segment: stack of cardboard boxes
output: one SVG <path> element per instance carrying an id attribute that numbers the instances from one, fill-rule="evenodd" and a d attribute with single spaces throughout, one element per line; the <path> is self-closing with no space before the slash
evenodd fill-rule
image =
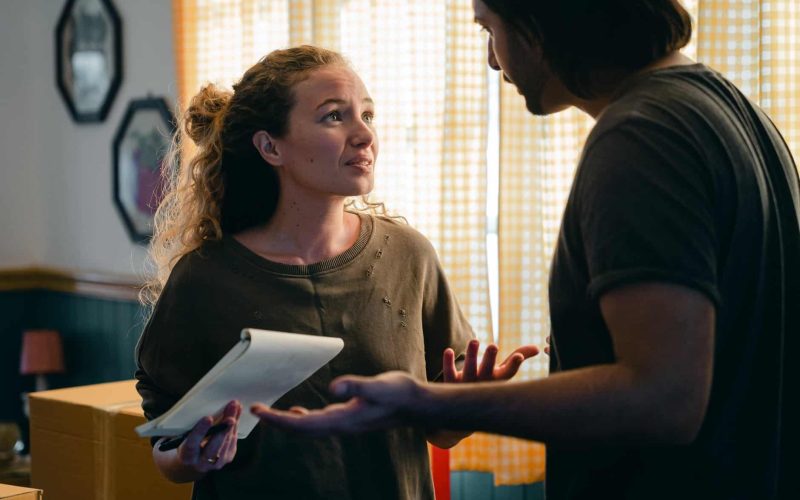
<path id="1" fill-rule="evenodd" d="M 31 482 L 34 487 L 43 490 L 46 500 L 162 500 L 187 499 L 191 497 L 191 484 L 172 484 L 161 476 L 154 466 L 149 439 L 138 437 L 133 428 L 145 421 L 141 408 L 141 400 L 132 380 L 34 393 L 30 394 Z"/>

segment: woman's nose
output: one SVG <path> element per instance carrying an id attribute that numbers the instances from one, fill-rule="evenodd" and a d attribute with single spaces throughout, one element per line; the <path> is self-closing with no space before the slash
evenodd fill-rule
<path id="1" fill-rule="evenodd" d="M 363 147 L 369 146 L 375 141 L 375 133 L 371 126 L 363 120 L 358 120 L 352 134 L 352 139 L 353 145 Z"/>

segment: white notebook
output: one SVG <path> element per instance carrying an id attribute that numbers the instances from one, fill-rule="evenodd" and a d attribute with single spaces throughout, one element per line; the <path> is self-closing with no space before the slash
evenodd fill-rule
<path id="1" fill-rule="evenodd" d="M 234 399 L 240 401 L 243 407 L 238 426 L 238 439 L 246 438 L 258 422 L 258 418 L 249 412 L 250 405 L 260 403 L 270 406 L 286 393 L 306 379 L 337 355 L 345 345 L 341 339 L 275 331 L 252 329 L 244 329 L 241 334 L 241 340 L 169 410 L 159 417 L 137 427 L 136 431 L 141 437 L 164 436 L 176 436 L 190 431 L 203 416 L 219 416 L 227 403 Z"/>

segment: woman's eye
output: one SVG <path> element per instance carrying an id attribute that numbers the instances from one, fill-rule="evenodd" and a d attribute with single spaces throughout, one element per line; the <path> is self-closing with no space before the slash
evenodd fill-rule
<path id="1" fill-rule="evenodd" d="M 325 115 L 324 120 L 329 121 L 339 121 L 343 118 L 341 118 L 341 113 L 337 110 L 335 110 Z"/>
<path id="2" fill-rule="evenodd" d="M 374 114 L 370 113 L 365 113 L 363 116 L 363 120 L 367 123 L 373 123 L 374 119 Z"/>

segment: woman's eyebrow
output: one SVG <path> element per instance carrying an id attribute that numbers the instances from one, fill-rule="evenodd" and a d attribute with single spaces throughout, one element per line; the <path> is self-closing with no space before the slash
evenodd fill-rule
<path id="1" fill-rule="evenodd" d="M 344 99 L 338 98 L 329 98 L 324 101 L 319 105 L 318 105 L 316 109 L 322 108 L 324 106 L 331 103 L 336 104 L 345 104 L 348 102 Z M 372 104 L 374 105 L 374 102 L 372 98 L 367 97 L 362 100 L 362 102 Z"/>

